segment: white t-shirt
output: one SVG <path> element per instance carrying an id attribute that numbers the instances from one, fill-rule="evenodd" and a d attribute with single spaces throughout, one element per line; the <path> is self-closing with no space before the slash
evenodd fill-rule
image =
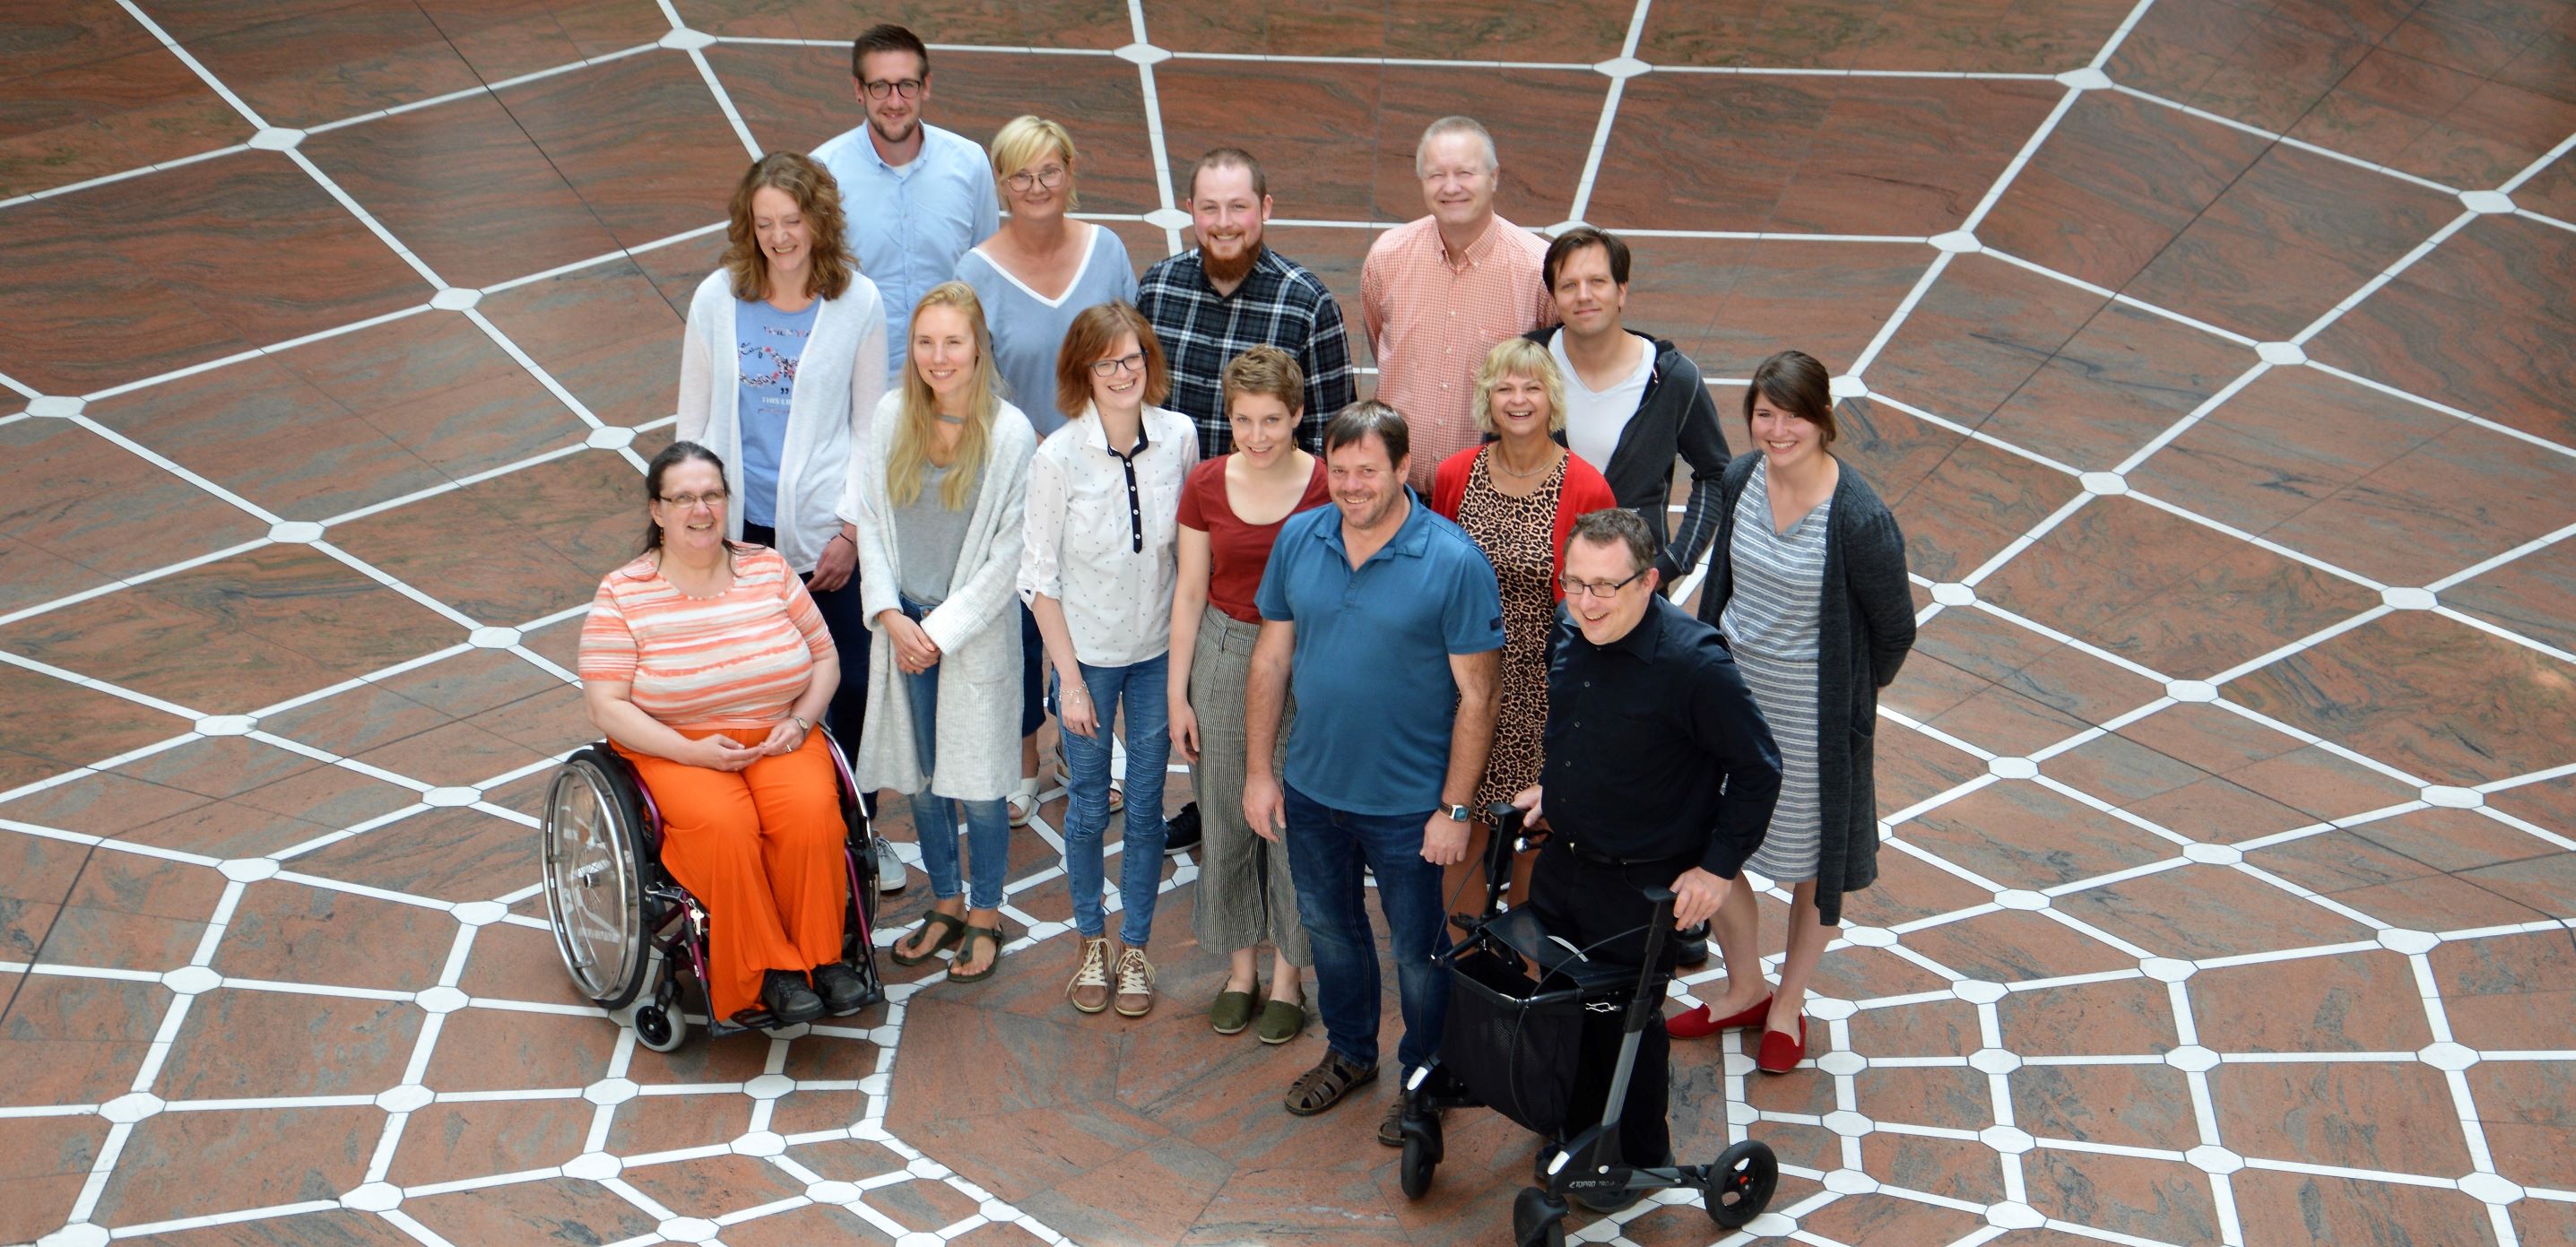
<path id="1" fill-rule="evenodd" d="M 1638 344 L 1636 366 L 1609 388 L 1598 391 L 1588 388 L 1567 355 L 1563 330 L 1553 336 L 1548 347 L 1564 380 L 1567 409 L 1566 441 L 1574 454 L 1604 472 L 1626 426 L 1639 407 L 1652 374 L 1656 353 L 1652 340 L 1630 333 Z"/>

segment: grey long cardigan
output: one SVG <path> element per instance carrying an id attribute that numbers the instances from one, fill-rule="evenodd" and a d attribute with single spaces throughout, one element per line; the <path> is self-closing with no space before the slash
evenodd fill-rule
<path id="1" fill-rule="evenodd" d="M 1015 587 L 1021 552 L 1027 469 L 1037 443 L 1029 421 L 1009 402 L 999 403 L 960 555 L 945 600 L 926 615 L 920 626 L 942 651 L 935 717 L 936 777 L 920 774 L 913 722 L 880 613 L 900 607 L 901 566 L 886 478 L 892 439 L 902 420 L 903 391 L 885 394 L 866 431 L 859 470 L 842 507 L 858 530 L 859 585 L 871 635 L 865 729 L 853 767 L 861 791 L 923 792 L 968 801 L 1004 798 L 1019 781 L 1019 723 L 1022 710 L 1022 655 Z"/>
<path id="2" fill-rule="evenodd" d="M 1839 925 L 1843 893 L 1867 888 L 1875 880 L 1878 843 L 1872 760 L 1878 691 L 1892 682 L 1914 642 L 1916 629 L 1901 531 L 1892 513 L 1851 464 L 1843 463 L 1833 496 L 1827 526 L 1818 662 L 1818 765 L 1823 836 L 1815 898 L 1824 925 Z M 1758 450 L 1732 460 L 1722 477 L 1718 525 L 1699 611 L 1700 619 L 1716 626 L 1732 594 L 1730 554 L 1737 507 L 1752 472 L 1759 469 L 1763 456 Z M 1834 731 L 1838 711 L 1847 730 Z"/>

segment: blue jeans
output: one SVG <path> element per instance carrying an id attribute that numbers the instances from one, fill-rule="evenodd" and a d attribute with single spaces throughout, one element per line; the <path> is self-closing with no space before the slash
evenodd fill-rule
<path id="1" fill-rule="evenodd" d="M 1010 827 L 1007 803 L 1002 799 L 971 801 L 935 796 L 926 783 L 923 791 L 908 795 L 924 870 L 929 875 L 935 897 L 946 901 L 961 893 L 957 827 L 962 817 L 967 827 L 971 874 L 970 907 L 985 910 L 998 909 L 1004 900 Z M 926 779 L 934 775 L 939 665 L 919 674 L 893 673 L 903 687 L 914 730 L 918 767 Z M 918 624 L 929 609 L 899 594 L 901 610 Z"/>
<path id="2" fill-rule="evenodd" d="M 1378 1061 L 1382 987 L 1375 940 L 1366 912 L 1362 865 L 1375 873 L 1380 907 L 1390 928 L 1404 1031 L 1396 1053 L 1407 1074 L 1437 1056 L 1445 1019 L 1448 985 L 1435 959 L 1449 947 L 1441 890 L 1442 870 L 1421 858 L 1423 831 L 1432 811 L 1400 815 L 1365 815 L 1329 808 L 1289 785 L 1285 789 L 1286 847 L 1299 910 L 1314 956 L 1316 997 L 1330 1049 L 1355 1065 L 1372 1068 Z"/>
<path id="3" fill-rule="evenodd" d="M 1065 730 L 1062 738 L 1068 793 L 1064 832 L 1067 876 L 1076 926 L 1085 939 L 1100 937 L 1105 930 L 1103 833 L 1107 824 L 1113 726 L 1122 705 L 1126 716 L 1129 761 L 1125 789 L 1125 822 L 1119 890 L 1125 913 L 1119 937 L 1128 945 L 1142 947 L 1149 941 L 1161 878 L 1166 828 L 1162 803 L 1169 749 L 1167 687 L 1168 655 L 1161 655 L 1124 667 L 1078 666 L 1099 721 L 1095 735 L 1088 737 Z"/>

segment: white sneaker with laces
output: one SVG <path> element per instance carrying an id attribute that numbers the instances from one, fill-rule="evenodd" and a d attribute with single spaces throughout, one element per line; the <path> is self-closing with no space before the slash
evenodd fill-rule
<path id="1" fill-rule="evenodd" d="M 877 889 L 882 894 L 900 893 L 908 884 L 908 874 L 905 866 L 892 844 L 881 836 L 872 836 L 877 876 Z"/>

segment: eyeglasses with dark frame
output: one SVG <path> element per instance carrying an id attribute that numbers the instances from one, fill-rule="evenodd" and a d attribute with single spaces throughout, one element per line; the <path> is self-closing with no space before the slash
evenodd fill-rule
<path id="1" fill-rule="evenodd" d="M 923 79 L 908 78 L 899 80 L 881 80 L 864 82 L 862 86 L 871 100 L 883 100 L 890 94 L 898 94 L 905 99 L 914 99 L 925 84 Z"/>
<path id="2" fill-rule="evenodd" d="M 1640 579 L 1649 569 L 1642 568 L 1630 576 L 1617 582 L 1589 582 L 1570 577 L 1561 578 L 1560 584 L 1567 597 L 1588 597 L 1605 600 L 1613 598 L 1624 588 Z"/>
<path id="3" fill-rule="evenodd" d="M 1140 350 L 1120 357 L 1097 360 L 1090 365 L 1092 372 L 1097 376 L 1105 378 L 1115 375 L 1120 371 L 1139 372 L 1144 370 L 1146 357 Z"/>
<path id="4" fill-rule="evenodd" d="M 701 493 L 689 493 L 661 496 L 660 501 L 685 511 L 694 508 L 702 502 L 712 508 L 722 508 L 730 497 L 727 491 L 719 489 Z"/>

